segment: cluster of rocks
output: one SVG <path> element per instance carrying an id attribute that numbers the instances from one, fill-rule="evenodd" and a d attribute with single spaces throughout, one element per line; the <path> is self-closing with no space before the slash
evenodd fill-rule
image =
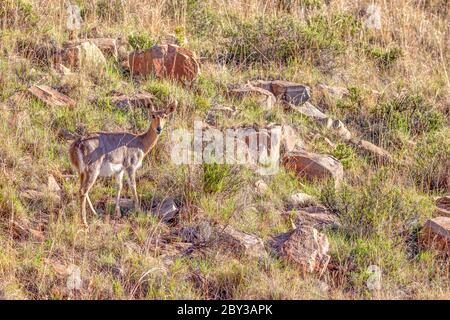
<path id="1" fill-rule="evenodd" d="M 130 72 L 131 76 L 136 78 L 152 75 L 158 78 L 167 78 L 185 82 L 192 82 L 200 73 L 200 66 L 193 52 L 185 48 L 180 47 L 174 44 L 156 45 L 151 48 L 144 50 L 128 51 L 128 42 L 122 39 L 106 38 L 86 38 L 66 42 L 62 46 L 58 46 L 55 42 L 47 41 L 39 44 L 19 42 L 17 49 L 19 53 L 29 58 L 44 64 L 53 66 L 57 71 L 67 77 L 72 74 L 72 70 L 84 70 L 88 72 L 95 73 L 105 69 L 107 65 L 106 57 L 112 57 L 120 64 L 124 71 Z M 37 98 L 47 104 L 55 107 L 66 106 L 73 107 L 77 103 L 62 92 L 45 85 L 34 85 L 29 88 L 29 92 Z M 143 106 L 148 107 L 152 105 L 151 101 L 153 97 L 148 93 L 143 92 L 128 96 L 124 95 L 111 97 L 112 103 L 120 108 L 132 106 Z"/>

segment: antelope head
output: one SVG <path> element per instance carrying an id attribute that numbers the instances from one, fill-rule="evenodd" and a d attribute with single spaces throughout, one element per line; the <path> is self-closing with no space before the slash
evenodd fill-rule
<path id="1" fill-rule="evenodd" d="M 164 110 L 151 112 L 151 128 L 158 136 L 162 131 L 164 126 L 167 118 L 170 114 L 174 112 L 177 106 L 177 101 L 173 102 L 171 102 L 168 107 Z"/>

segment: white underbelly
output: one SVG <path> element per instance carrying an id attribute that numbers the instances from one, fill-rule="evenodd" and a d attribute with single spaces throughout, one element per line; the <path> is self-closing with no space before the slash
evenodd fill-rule
<path id="1" fill-rule="evenodd" d="M 117 164 L 107 163 L 103 162 L 101 167 L 100 170 L 99 176 L 104 177 L 108 177 L 120 172 L 123 170 L 123 165 L 121 164 Z"/>

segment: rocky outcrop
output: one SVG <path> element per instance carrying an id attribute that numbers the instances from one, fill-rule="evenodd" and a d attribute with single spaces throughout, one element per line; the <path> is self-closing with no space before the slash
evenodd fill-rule
<path id="1" fill-rule="evenodd" d="M 129 65 L 132 76 L 147 76 L 152 74 L 159 78 L 169 78 L 184 81 L 192 81 L 200 74 L 200 66 L 193 52 L 187 49 L 179 47 L 175 45 L 167 44 L 169 45 L 156 45 L 149 49 L 142 51 L 134 51 L 129 56 Z"/>
<path id="2" fill-rule="evenodd" d="M 286 154 L 283 158 L 283 164 L 286 169 L 292 170 L 300 177 L 305 177 L 311 180 L 319 179 L 320 180 L 331 178 L 335 179 L 335 185 L 338 187 L 343 178 L 343 167 L 341 163 L 332 156 L 312 153 L 302 150 L 297 151 L 293 151 Z"/>

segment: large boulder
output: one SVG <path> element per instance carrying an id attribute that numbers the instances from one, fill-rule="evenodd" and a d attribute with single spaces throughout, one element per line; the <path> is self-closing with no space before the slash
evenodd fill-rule
<path id="1" fill-rule="evenodd" d="M 152 74 L 159 78 L 169 78 L 184 81 L 192 81 L 200 74 L 200 67 L 193 52 L 187 49 L 176 46 L 176 45 L 169 44 L 167 45 L 156 45 L 149 49 L 141 51 L 134 51 L 129 56 L 129 61 L 130 71 L 133 76 L 147 76 Z"/>
<path id="2" fill-rule="evenodd" d="M 427 249 L 432 249 L 437 250 L 447 257 L 450 257 L 450 217 L 437 217 L 432 219 L 427 220 L 423 228 L 420 233 L 419 238 L 419 243 L 422 248 Z"/>
<path id="3" fill-rule="evenodd" d="M 321 180 L 330 178 L 334 178 L 336 187 L 337 185 L 338 187 L 343 178 L 343 166 L 339 161 L 332 156 L 312 153 L 302 150 L 297 150 L 285 154 L 283 158 L 283 164 L 286 169 L 292 170 L 300 177 L 305 177 L 311 180 L 317 179 Z"/>
<path id="4" fill-rule="evenodd" d="M 330 260 L 330 256 L 328 255 L 329 247 L 329 243 L 326 236 L 313 227 L 309 226 L 301 226 L 291 231 L 281 235 L 275 239 L 273 249 L 280 255 L 292 264 L 297 266 L 304 272 L 313 273 L 313 272 L 321 274 L 325 271 Z"/>

